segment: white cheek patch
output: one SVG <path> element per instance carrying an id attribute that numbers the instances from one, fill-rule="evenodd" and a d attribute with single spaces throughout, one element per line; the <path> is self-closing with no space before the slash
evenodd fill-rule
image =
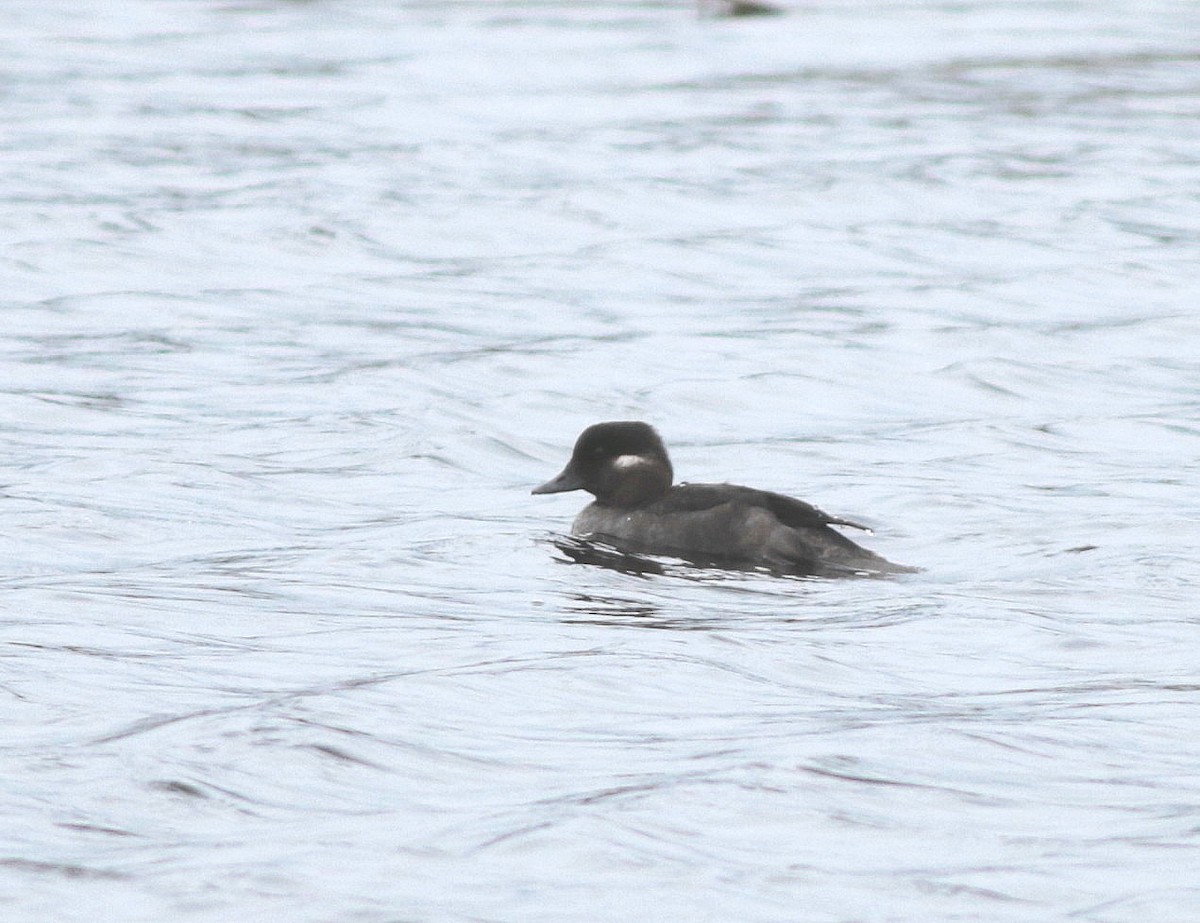
<path id="1" fill-rule="evenodd" d="M 620 469 L 627 469 L 647 465 L 651 462 L 646 456 L 640 455 L 620 455 L 613 459 L 611 463 L 613 467 Z"/>

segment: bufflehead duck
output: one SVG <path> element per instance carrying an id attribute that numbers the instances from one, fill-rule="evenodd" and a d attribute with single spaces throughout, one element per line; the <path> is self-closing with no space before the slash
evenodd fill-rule
<path id="1" fill-rule="evenodd" d="M 650 425 L 635 420 L 592 424 L 579 436 L 568 464 L 557 477 L 533 489 L 532 494 L 546 494 L 583 489 L 594 495 L 595 501 L 582 510 L 573 523 L 571 534 L 603 541 L 625 551 L 674 556 L 696 561 L 763 567 L 778 572 L 811 574 L 854 573 L 888 574 L 914 572 L 915 568 L 895 564 L 856 544 L 831 527 L 835 525 L 866 529 L 857 523 L 832 517 L 808 503 L 776 493 L 730 484 L 681 484 L 673 486 L 673 469 L 661 438 Z"/>

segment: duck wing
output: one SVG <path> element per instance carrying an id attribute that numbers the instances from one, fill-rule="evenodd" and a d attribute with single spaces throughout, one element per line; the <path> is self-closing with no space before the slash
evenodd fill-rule
<path id="1" fill-rule="evenodd" d="M 854 528 L 867 532 L 872 531 L 869 527 L 854 521 L 832 516 L 812 505 L 803 501 L 784 495 L 771 492 L 760 492 L 766 495 L 768 508 L 785 524 L 794 527 L 812 526 L 818 522 L 825 525 L 837 525 Z"/>
<path id="2" fill-rule="evenodd" d="M 665 501 L 673 511 L 686 512 L 698 512 L 733 502 L 741 505 L 766 509 L 784 525 L 793 528 L 815 528 L 831 525 L 847 526 L 869 532 L 869 527 L 856 522 L 832 516 L 808 503 L 786 495 L 732 484 L 681 484 L 672 489 Z"/>

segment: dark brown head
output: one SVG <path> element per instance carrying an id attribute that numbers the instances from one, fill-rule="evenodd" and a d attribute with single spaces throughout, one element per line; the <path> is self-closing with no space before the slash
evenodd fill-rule
<path id="1" fill-rule="evenodd" d="M 583 489 L 594 495 L 600 504 L 623 509 L 632 509 L 652 502 L 662 497 L 672 485 L 673 471 L 665 447 L 656 431 L 646 423 L 634 421 L 603 422 L 589 427 L 578 438 L 568 465 L 557 477 L 533 490 L 532 494 L 544 494 Z"/>

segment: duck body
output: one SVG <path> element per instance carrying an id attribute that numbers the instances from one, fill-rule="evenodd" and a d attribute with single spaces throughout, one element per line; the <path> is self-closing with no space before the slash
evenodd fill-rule
<path id="1" fill-rule="evenodd" d="M 863 572 L 878 574 L 910 572 L 915 569 L 892 563 L 840 534 L 833 526 L 865 527 L 829 515 L 807 503 L 782 494 L 731 484 L 672 484 L 673 472 L 664 444 L 652 427 L 640 421 L 618 421 L 590 426 L 578 439 L 570 462 L 559 476 L 533 490 L 536 495 L 584 488 L 597 498 L 576 517 L 571 532 L 581 538 L 599 540 L 625 551 L 674 556 L 699 562 L 758 567 L 792 573 Z"/>

